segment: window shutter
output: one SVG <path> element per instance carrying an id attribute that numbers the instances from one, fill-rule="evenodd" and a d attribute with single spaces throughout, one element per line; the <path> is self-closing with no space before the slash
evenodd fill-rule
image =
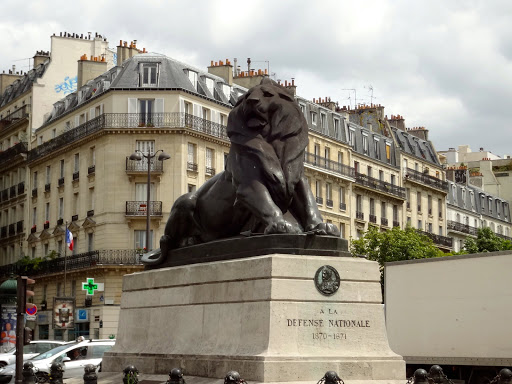
<path id="1" fill-rule="evenodd" d="M 201 113 L 200 106 L 196 104 L 193 104 L 193 112 L 194 116 L 196 116 L 200 117 L 200 111 Z"/>
<path id="2" fill-rule="evenodd" d="M 136 113 L 137 111 L 137 99 L 135 98 L 128 98 L 128 113 Z"/>
<path id="3" fill-rule="evenodd" d="M 180 99 L 180 112 L 183 113 L 185 112 L 185 101 L 182 99 Z"/>
<path id="4" fill-rule="evenodd" d="M 100 104 L 100 114 L 103 114 L 104 112 L 104 104 Z"/>
<path id="5" fill-rule="evenodd" d="M 155 113 L 163 113 L 164 111 L 164 99 L 162 98 L 158 98 L 156 99 L 155 100 Z"/>
<path id="6" fill-rule="evenodd" d="M 95 116 L 95 112 L 94 108 L 90 108 L 90 114 L 89 112 L 90 119 L 93 119 Z"/>
<path id="7" fill-rule="evenodd" d="M 79 121 L 79 115 L 76 115 L 75 118 L 75 127 L 78 127 L 80 123 L 79 124 L 80 119 Z"/>

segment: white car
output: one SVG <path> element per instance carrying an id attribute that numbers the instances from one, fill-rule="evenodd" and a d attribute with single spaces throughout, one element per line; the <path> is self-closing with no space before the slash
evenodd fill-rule
<path id="1" fill-rule="evenodd" d="M 41 354 L 29 360 L 37 370 L 36 375 L 38 383 L 44 383 L 49 381 L 50 368 L 53 362 L 57 362 L 62 363 L 64 370 L 63 379 L 79 377 L 83 377 L 85 365 L 92 364 L 98 367 L 101 365 L 103 354 L 114 346 L 115 340 L 105 339 L 107 340 L 87 340 L 65 344 L 57 347 Z M 0 369 L 0 384 L 14 383 L 15 379 L 15 364 L 11 364 Z"/>
<path id="2" fill-rule="evenodd" d="M 34 357 L 41 353 L 45 352 L 56 347 L 68 343 L 63 341 L 49 340 L 39 340 L 35 341 L 31 341 L 30 344 L 23 346 L 23 361 Z M 5 353 L 0 353 L 0 367 L 15 363 L 16 357 L 15 353 L 17 348 L 13 348 Z"/>

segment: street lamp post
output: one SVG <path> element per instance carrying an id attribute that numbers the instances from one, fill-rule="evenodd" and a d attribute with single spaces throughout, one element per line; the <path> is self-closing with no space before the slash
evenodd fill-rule
<path id="1" fill-rule="evenodd" d="M 150 225 L 150 188 L 151 170 L 151 166 L 152 160 L 156 157 L 159 152 L 161 152 L 158 157 L 158 161 L 162 161 L 170 159 L 170 155 L 169 155 L 162 150 L 157 150 L 154 154 L 148 153 L 146 154 L 137 149 L 135 152 L 130 155 L 129 159 L 132 160 L 140 161 L 144 158 L 147 159 L 147 194 L 146 217 L 146 251 L 150 252 L 149 251 Z"/>

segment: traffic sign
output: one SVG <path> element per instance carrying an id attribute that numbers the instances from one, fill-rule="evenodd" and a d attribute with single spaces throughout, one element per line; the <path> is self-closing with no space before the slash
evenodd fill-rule
<path id="1" fill-rule="evenodd" d="M 26 314 L 32 316 L 36 315 L 37 311 L 37 307 L 35 304 L 31 307 L 27 307 L 26 310 Z"/>

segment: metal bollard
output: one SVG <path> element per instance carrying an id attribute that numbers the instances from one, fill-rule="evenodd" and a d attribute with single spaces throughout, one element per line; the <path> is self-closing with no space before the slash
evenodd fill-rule
<path id="1" fill-rule="evenodd" d="M 436 384 L 441 384 L 445 382 L 451 382 L 444 373 L 443 369 L 438 365 L 432 365 L 430 369 L 428 374 L 428 378 L 434 382 Z"/>
<path id="2" fill-rule="evenodd" d="M 32 384 L 36 383 L 35 369 L 32 362 L 26 361 L 23 365 L 23 369 L 22 373 L 23 377 L 23 383 L 26 384 Z"/>
<path id="3" fill-rule="evenodd" d="M 243 379 L 241 378 L 240 374 L 236 371 L 229 371 L 226 375 L 224 380 L 224 384 L 247 384 L 247 382 Z"/>
<path id="4" fill-rule="evenodd" d="M 97 380 L 98 378 L 96 372 L 96 366 L 93 364 L 86 364 L 84 368 L 84 374 L 83 376 L 84 384 L 97 384 Z"/>
<path id="5" fill-rule="evenodd" d="M 344 382 L 335 371 L 327 371 L 323 377 L 319 380 L 317 384 L 344 384 Z"/>
<path id="6" fill-rule="evenodd" d="M 63 384 L 63 375 L 64 369 L 61 363 L 55 362 L 51 364 L 50 371 L 50 375 L 49 380 L 50 384 Z"/>
<path id="7" fill-rule="evenodd" d="M 128 365 L 130 366 L 125 367 L 123 371 L 124 376 L 123 379 L 123 384 L 137 384 L 138 382 L 138 374 L 139 372 L 137 368 L 133 365 Z"/>
<path id="8" fill-rule="evenodd" d="M 180 368 L 174 368 L 170 371 L 169 375 L 169 379 L 165 382 L 168 384 L 186 384 L 185 379 L 184 381 L 183 375 Z"/>

